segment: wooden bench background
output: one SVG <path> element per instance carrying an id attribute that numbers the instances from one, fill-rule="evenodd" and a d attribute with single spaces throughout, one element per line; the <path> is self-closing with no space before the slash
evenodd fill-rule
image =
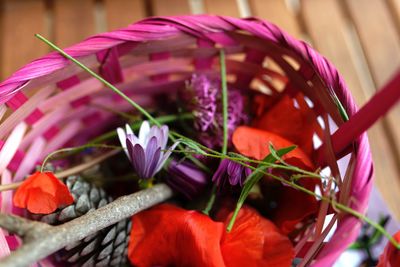
<path id="1" fill-rule="evenodd" d="M 250 16 L 257 16 L 273 22 L 294 36 L 308 42 L 334 63 L 344 77 L 358 104 L 362 105 L 368 99 L 396 72 L 400 65 L 400 0 L 184 0 L 4 0 L 0 0 L 0 80 L 4 79 L 18 68 L 49 51 L 48 47 L 33 37 L 33 33 L 40 33 L 63 47 L 73 44 L 92 34 L 122 27 L 147 16 L 160 15 L 173 15 L 193 13 L 209 13 L 239 17 Z M 376 173 L 376 183 L 387 203 L 398 219 L 400 219 L 400 124 L 400 105 L 372 128 L 369 133 Z"/>

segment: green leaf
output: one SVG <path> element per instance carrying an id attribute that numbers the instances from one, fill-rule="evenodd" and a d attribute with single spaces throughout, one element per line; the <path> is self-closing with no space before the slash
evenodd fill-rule
<path id="1" fill-rule="evenodd" d="M 248 176 L 245 182 L 240 195 L 233 215 L 227 227 L 227 231 L 229 232 L 231 231 L 237 216 L 240 210 L 252 189 L 254 185 L 256 185 L 264 175 L 264 171 L 269 168 L 268 164 L 259 164 L 257 168 Z M 265 157 L 262 162 L 265 163 L 273 163 L 279 158 L 292 151 L 296 146 L 287 147 L 279 150 L 275 150 L 271 144 L 270 147 L 270 154 Z"/>
<path id="2" fill-rule="evenodd" d="M 336 95 L 333 91 L 332 89 L 331 95 L 338 109 L 341 116 L 344 121 L 348 121 L 349 119 L 349 117 L 345 109 L 344 108 L 344 107 Z"/>
<path id="3" fill-rule="evenodd" d="M 283 163 L 285 163 L 284 162 L 281 157 L 297 148 L 297 146 L 295 145 L 280 149 L 281 150 L 275 150 L 271 142 L 269 145 L 270 154 L 266 157 L 272 157 L 272 159 L 270 159 L 269 158 L 268 163 L 272 163 L 273 161 L 277 160 Z"/>

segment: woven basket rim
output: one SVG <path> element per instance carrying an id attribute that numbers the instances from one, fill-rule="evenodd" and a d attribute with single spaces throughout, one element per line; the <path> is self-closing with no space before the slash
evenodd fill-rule
<path id="1" fill-rule="evenodd" d="M 127 42 L 148 42 L 172 37 L 183 33 L 197 38 L 213 42 L 219 41 L 229 43 L 231 39 L 218 35 L 221 33 L 237 31 L 245 31 L 256 37 L 275 44 L 294 53 L 307 64 L 315 72 L 307 74 L 310 78 L 314 75 L 318 75 L 328 91 L 336 94 L 351 117 L 357 110 L 355 103 L 343 79 L 333 65 L 324 57 L 318 53 L 306 43 L 291 36 L 270 22 L 256 18 L 241 19 L 223 16 L 205 15 L 186 16 L 154 17 L 145 19 L 121 29 L 91 36 L 83 41 L 64 49 L 67 53 L 74 57 L 85 57 Z M 20 69 L 0 84 L 0 103 L 5 104 L 20 90 L 32 80 L 48 75 L 67 66 L 71 63 L 55 51 L 33 61 Z M 370 190 L 372 186 L 372 161 L 366 134 L 362 134 L 354 143 L 355 164 L 351 187 L 352 193 L 360 203 L 352 207 L 364 212 Z M 334 244 L 342 237 L 336 234 L 332 240 L 318 256 L 315 266 L 328 266 L 348 244 L 344 242 L 342 245 Z M 353 227 L 357 228 L 361 225 L 355 218 L 347 216 L 340 223 L 337 230 L 343 234 L 348 232 L 357 233 L 357 229 L 352 231 Z"/>

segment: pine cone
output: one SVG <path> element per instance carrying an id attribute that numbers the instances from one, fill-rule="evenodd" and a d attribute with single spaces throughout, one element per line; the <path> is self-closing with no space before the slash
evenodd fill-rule
<path id="1" fill-rule="evenodd" d="M 126 264 L 127 256 L 127 248 L 129 240 L 129 236 L 131 225 L 130 219 L 128 218 L 117 223 L 96 233 L 68 246 L 56 253 L 55 258 L 57 262 L 64 263 L 69 266 L 121 266 Z M 93 185 L 85 181 L 79 176 L 70 176 L 64 181 L 74 198 L 74 203 L 66 207 L 51 214 L 42 216 L 32 215 L 33 218 L 52 225 L 57 225 L 69 221 L 86 213 L 101 207 L 111 202 L 112 198 L 107 195 L 104 190 Z"/>

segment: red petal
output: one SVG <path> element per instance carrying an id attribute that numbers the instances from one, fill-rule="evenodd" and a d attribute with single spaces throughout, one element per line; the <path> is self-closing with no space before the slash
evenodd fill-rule
<path id="1" fill-rule="evenodd" d="M 288 234 L 295 230 L 295 226 L 309 216 L 316 213 L 318 209 L 318 202 L 315 197 L 312 196 L 287 186 L 283 186 L 281 187 L 279 200 L 277 201 L 276 212 L 272 214 L 272 219 L 275 223 L 281 230 L 284 234 Z"/>
<path id="2" fill-rule="evenodd" d="M 262 160 L 270 153 L 269 149 L 269 145 L 271 142 L 275 149 L 280 149 L 288 147 L 295 145 L 286 139 L 274 133 L 245 126 L 239 126 L 234 132 L 232 138 L 233 143 L 236 149 L 242 154 L 246 156 L 254 158 L 258 160 Z M 313 165 L 308 157 L 300 148 L 296 148 L 283 157 L 283 159 L 287 159 L 293 157 L 300 159 L 307 167 L 313 169 Z"/>
<path id="3" fill-rule="evenodd" d="M 28 191 L 31 186 L 32 182 L 41 174 L 40 172 L 36 172 L 33 174 L 23 181 L 23 182 L 17 189 L 14 195 L 13 200 L 14 205 L 21 208 L 26 208 L 28 199 L 28 195 L 29 193 Z"/>
<path id="4" fill-rule="evenodd" d="M 400 250 L 398 249 L 389 242 L 388 243 L 385 248 L 384 251 L 379 258 L 379 261 L 377 267 L 395 267 L 400 266 Z M 400 242 L 400 231 L 399 231 L 392 237 L 398 242 Z"/>
<path id="5" fill-rule="evenodd" d="M 132 264 L 139 267 L 156 266 L 225 266 L 223 260 L 219 246 L 223 230 L 223 223 L 214 222 L 207 216 L 195 211 L 187 211 L 171 205 L 164 204 L 138 214 L 132 217 L 132 228 L 128 250 L 128 256 Z"/>
<path id="6" fill-rule="evenodd" d="M 28 177 L 17 190 L 14 196 L 14 203 L 17 207 L 26 208 L 33 213 L 49 214 L 59 207 L 71 204 L 73 203 L 73 198 L 65 184 L 64 184 L 50 172 L 40 173 L 42 172 L 36 172 Z"/>
<path id="7" fill-rule="evenodd" d="M 280 233 L 278 229 L 273 223 L 259 215 L 254 209 L 245 206 L 240 211 L 232 231 L 224 234 L 221 244 L 221 248 L 225 262 L 227 267 L 256 266 L 290 266 L 294 257 L 294 249 L 289 239 L 284 235 Z M 231 215 L 226 218 L 226 225 L 228 225 Z"/>
<path id="8" fill-rule="evenodd" d="M 295 100 L 286 95 L 281 98 L 282 99 L 266 112 L 253 121 L 253 126 L 257 128 L 273 132 L 287 139 L 296 144 L 309 155 L 311 155 L 313 148 L 313 134 L 316 132 L 320 134 L 322 133 L 321 128 L 317 121 L 316 116 L 313 110 L 309 108 L 304 99 L 303 95 L 301 93 L 295 97 L 298 104 L 297 108 L 293 105 Z"/>
<path id="9" fill-rule="evenodd" d="M 31 213 L 40 214 L 49 214 L 53 212 L 57 209 L 57 207 L 55 197 L 45 192 L 44 192 L 38 188 L 31 188 L 29 191 L 27 203 L 27 208 Z"/>

